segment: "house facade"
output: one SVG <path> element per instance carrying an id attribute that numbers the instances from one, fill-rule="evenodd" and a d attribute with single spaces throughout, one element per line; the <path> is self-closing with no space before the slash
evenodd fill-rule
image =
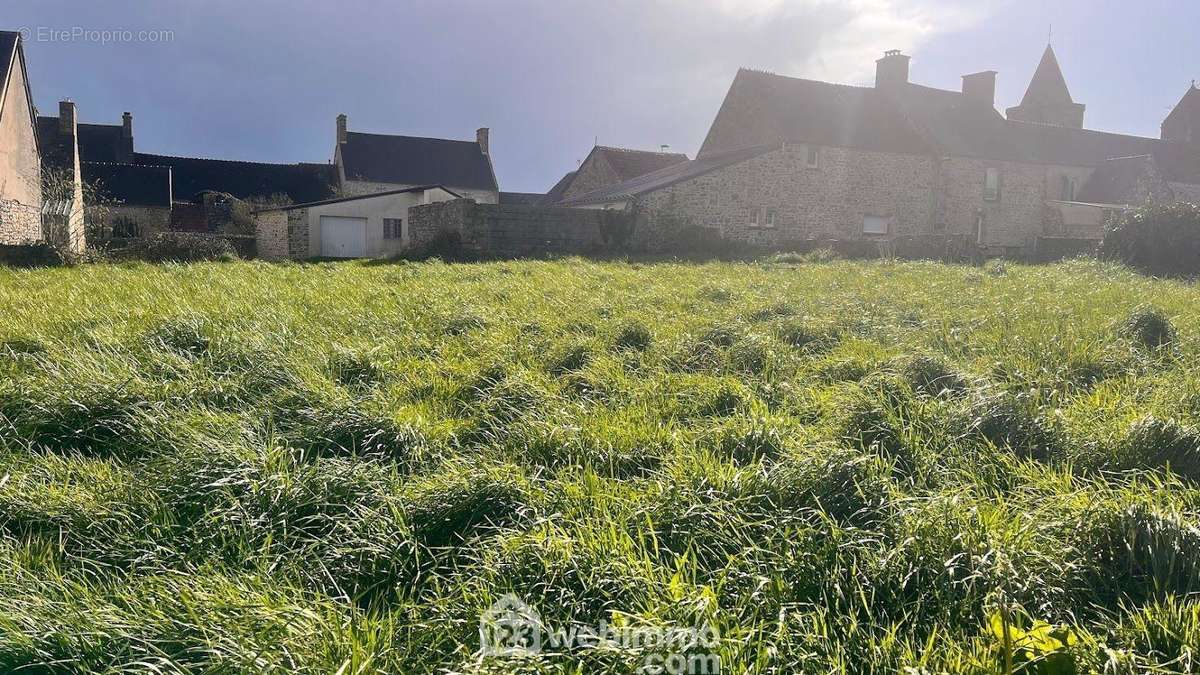
<path id="1" fill-rule="evenodd" d="M 337 116 L 334 160 L 339 194 L 348 197 L 432 185 L 442 185 L 458 194 L 481 203 L 499 203 L 500 193 L 493 167 L 490 150 L 490 129 L 478 128 L 475 142 L 398 135 L 352 132 L 348 130 L 348 118 L 345 114 Z"/>
<path id="2" fill-rule="evenodd" d="M 664 168 L 688 161 L 688 157 L 682 153 L 656 152 L 595 145 L 576 171 L 571 173 L 567 183 L 551 190 L 559 195 L 558 201 L 565 200 L 612 185 L 618 184 Z"/>
<path id="3" fill-rule="evenodd" d="M 43 240 L 41 217 L 42 206 L 41 165 L 34 111 L 21 35 L 15 32 L 0 32 L 0 246 L 14 246 L 35 243 Z"/>
<path id="4" fill-rule="evenodd" d="M 995 109 L 995 71 L 964 75 L 961 91 L 941 90 L 909 82 L 909 57 L 891 51 L 878 61 L 874 87 L 854 87 L 747 70 L 739 70 L 696 159 L 562 200 L 565 207 L 639 209 L 652 223 L 661 216 L 716 230 L 728 238 L 766 244 L 813 238 L 885 238 L 900 235 L 955 235 L 969 238 L 986 251 L 1007 254 L 1028 253 L 1040 237 L 1099 237 L 1104 214 L 1149 194 L 1166 195 L 1164 189 L 1119 191 L 1103 176 L 1122 168 L 1128 157 L 1149 157 L 1155 170 L 1142 181 L 1159 180 L 1176 199 L 1200 184 L 1200 150 L 1176 137 L 1192 117 L 1182 111 L 1173 117 L 1169 138 L 1153 139 L 1083 129 L 1084 106 L 1071 98 L 1053 50 L 1048 47 L 1022 102 L 1003 116 Z M 1088 194 L 1099 201 L 1093 204 L 1081 201 Z"/>

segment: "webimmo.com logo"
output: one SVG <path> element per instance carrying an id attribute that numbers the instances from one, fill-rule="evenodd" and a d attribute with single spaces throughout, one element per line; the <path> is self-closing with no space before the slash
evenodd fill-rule
<path id="1" fill-rule="evenodd" d="M 554 629 L 547 626 L 538 612 L 517 596 L 507 593 L 482 613 L 479 628 L 481 659 L 498 658 L 532 657 L 542 654 L 578 654 L 595 649 L 614 650 L 633 655 L 641 661 L 640 672 L 650 675 L 716 675 L 720 674 L 719 636 L 715 628 L 708 625 L 697 627 L 677 627 L 620 625 L 604 621 L 595 626 L 576 624 Z"/>

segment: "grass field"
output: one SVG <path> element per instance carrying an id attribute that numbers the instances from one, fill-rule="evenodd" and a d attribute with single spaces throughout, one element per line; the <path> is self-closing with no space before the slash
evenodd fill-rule
<path id="1" fill-rule="evenodd" d="M 755 264 L 648 264 L 561 262 L 277 265 L 257 263 L 103 266 L 0 273 L 0 671 L 311 672 L 635 672 L 661 649 L 653 645 L 480 658 L 479 617 L 508 592 L 536 607 L 547 626 L 613 624 L 650 628 L 708 626 L 724 672 L 981 672 L 1025 672 L 1194 672 L 1200 664 L 1200 380 L 1200 289 L 1094 263 L 973 268 L 919 263 L 791 263 L 778 259 Z"/>

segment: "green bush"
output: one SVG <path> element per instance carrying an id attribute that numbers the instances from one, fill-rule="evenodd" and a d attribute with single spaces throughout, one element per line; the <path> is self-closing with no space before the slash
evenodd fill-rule
<path id="1" fill-rule="evenodd" d="M 1114 218 L 1107 224 L 1099 250 L 1099 256 L 1104 259 L 1118 261 L 1148 274 L 1169 277 L 1194 277 L 1200 274 L 1200 206 L 1190 203 L 1177 203 L 1168 205 L 1148 205 Z"/>

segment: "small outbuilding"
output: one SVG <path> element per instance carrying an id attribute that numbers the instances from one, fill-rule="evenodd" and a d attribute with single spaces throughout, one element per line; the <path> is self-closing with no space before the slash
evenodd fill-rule
<path id="1" fill-rule="evenodd" d="M 387 257 L 402 252 L 411 242 L 408 211 L 411 207 L 456 199 L 460 197 L 457 193 L 439 185 L 427 185 L 388 191 L 271 208 L 255 212 L 257 249 L 259 258 L 270 259 L 347 258 L 372 258 Z"/>

